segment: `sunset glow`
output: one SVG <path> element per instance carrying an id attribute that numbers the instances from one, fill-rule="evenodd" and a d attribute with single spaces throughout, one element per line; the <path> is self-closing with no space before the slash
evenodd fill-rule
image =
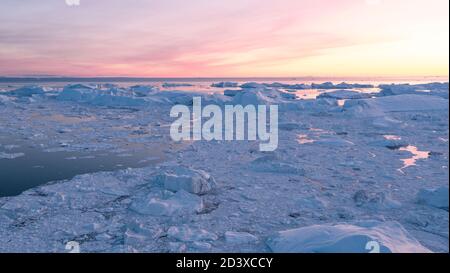
<path id="1" fill-rule="evenodd" d="M 5 0 L 0 2 L 0 76 L 40 75 L 83 76 L 204 77 L 303 76 L 448 76 L 449 18 L 449 0 L 283 0 L 279 1 L 259 0 L 235 0 L 225 1 L 203 0 L 81 0 L 79 6 L 68 6 L 64 0 L 35 1 L 31 0 Z"/>

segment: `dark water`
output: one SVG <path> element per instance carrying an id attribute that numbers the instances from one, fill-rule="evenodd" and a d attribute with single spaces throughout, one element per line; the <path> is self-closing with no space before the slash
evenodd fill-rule
<path id="1" fill-rule="evenodd" d="M 13 159 L 0 159 L 0 197 L 17 195 L 26 190 L 46 183 L 52 181 L 70 179 L 79 174 L 89 173 L 103 171 L 111 171 L 130 167 L 133 168 L 144 167 L 162 161 L 164 154 L 156 149 L 149 150 L 145 149 L 141 149 L 125 152 L 128 156 L 102 151 L 96 152 L 46 152 L 39 148 L 28 146 L 20 141 L 0 139 L 0 152 L 11 154 L 16 153 L 24 153 L 24 156 Z M 5 146 L 11 144 L 19 145 L 20 147 L 5 150 Z"/>

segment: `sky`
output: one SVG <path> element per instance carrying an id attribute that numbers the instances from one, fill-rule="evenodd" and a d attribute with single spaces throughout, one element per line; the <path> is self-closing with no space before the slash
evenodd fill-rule
<path id="1" fill-rule="evenodd" d="M 48 75 L 63 76 L 126 76 L 149 77 L 298 77 L 303 76 L 348 77 L 449 76 L 449 0 L 443 0 L 86 0 L 0 0 L 0 76 Z"/>

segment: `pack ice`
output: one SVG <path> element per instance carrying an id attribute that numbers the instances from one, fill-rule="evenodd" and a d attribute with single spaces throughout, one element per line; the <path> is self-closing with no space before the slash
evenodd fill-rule
<path id="1" fill-rule="evenodd" d="M 77 84 L 48 88 L 33 86 L 0 91 L 0 164 L 10 164 L 16 161 L 26 162 L 28 154 L 3 142 L 10 136 L 46 153 L 57 152 L 82 152 L 94 157 L 96 153 L 109 152 L 126 157 L 138 153 L 160 150 L 164 160 L 137 168 L 118 167 L 113 171 L 81 174 L 63 181 L 55 181 L 27 190 L 19 195 L 0 198 L 0 252 L 66 252 L 65 245 L 72 240 L 79 243 L 81 252 L 370 252 L 449 252 L 448 176 L 448 83 L 379 85 L 340 83 L 266 83 L 260 82 L 238 83 L 212 83 L 215 93 L 196 91 L 196 86 L 189 85 L 189 91 L 182 89 L 189 84 L 171 82 L 166 84 L 125 86 L 110 84 Z M 172 142 L 169 132 L 171 107 L 177 103 L 192 107 L 193 96 L 201 96 L 203 104 L 279 105 L 279 148 L 272 152 L 260 152 L 258 141 L 192 141 Z M 297 99 L 297 93 L 313 88 L 321 95 L 316 99 Z M 0 175 L 1 184 L 9 182 Z M 66 164 L 76 164 L 73 158 Z"/>

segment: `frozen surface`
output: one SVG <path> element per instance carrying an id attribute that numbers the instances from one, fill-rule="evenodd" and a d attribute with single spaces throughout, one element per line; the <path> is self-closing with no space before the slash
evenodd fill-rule
<path id="1" fill-rule="evenodd" d="M 68 180 L 52 182 L 28 190 L 17 196 L 0 198 L 0 252 L 65 252 L 65 244 L 70 241 L 78 241 L 82 252 L 267 252 L 271 251 L 328 252 L 369 252 L 365 245 L 371 240 L 376 241 L 384 252 L 449 252 L 448 198 L 448 84 L 433 84 L 416 87 L 394 85 L 382 88 L 382 94 L 360 95 L 359 89 L 368 86 L 355 84 L 320 84 L 313 86 L 331 93 L 316 99 L 296 99 L 286 88 L 308 90 L 312 84 L 247 83 L 232 94 L 159 90 L 153 86 L 75 85 L 51 89 L 27 88 L 15 93 L 1 92 L 0 101 L 0 162 L 9 162 L 16 149 L 2 142 L 5 135 L 12 136 L 49 153 L 79 151 L 92 154 L 107 151 L 125 157 L 160 147 L 166 159 L 156 165 L 80 175 Z M 258 141 L 195 141 L 173 142 L 170 137 L 170 108 L 177 103 L 191 106 L 193 96 L 202 96 L 204 104 L 279 104 L 279 146 L 275 152 L 260 152 Z M 429 156 L 416 159 L 414 164 L 405 166 L 404 161 L 414 156 L 406 147 L 413 147 Z"/>
<path id="2" fill-rule="evenodd" d="M 433 189 L 424 189 L 420 190 L 417 196 L 417 201 L 422 204 L 439 208 L 443 209 L 448 211 L 449 207 L 449 188 L 447 187 L 439 187 L 441 188 Z"/>
<path id="3" fill-rule="evenodd" d="M 279 232 L 268 240 L 268 245 L 274 252 L 289 253 L 342 253 L 366 253 L 370 250 L 382 253 L 426 253 L 431 251 L 424 247 L 407 233 L 401 225 L 396 222 L 361 222 L 353 225 L 349 224 L 325 225 L 316 225 Z M 371 246 L 371 242 L 376 242 L 375 246 Z"/>

